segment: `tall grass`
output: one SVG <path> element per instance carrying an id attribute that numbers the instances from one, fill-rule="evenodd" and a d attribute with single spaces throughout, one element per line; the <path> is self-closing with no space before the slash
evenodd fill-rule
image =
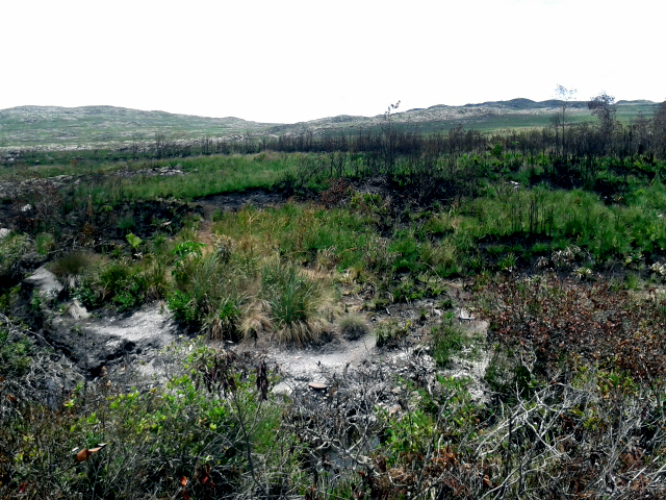
<path id="1" fill-rule="evenodd" d="M 260 210 L 250 207 L 235 213 L 222 213 L 215 216 L 214 231 L 218 234 L 223 234 L 239 242 L 240 246 L 251 248 L 255 252 L 265 256 L 276 252 L 291 260 L 304 263 L 316 260 L 320 256 L 319 262 L 341 269 L 346 269 L 360 263 L 375 241 L 377 235 L 365 216 L 343 209 L 327 209 L 311 205 L 299 205 L 288 203 L 279 208 L 269 208 Z"/>

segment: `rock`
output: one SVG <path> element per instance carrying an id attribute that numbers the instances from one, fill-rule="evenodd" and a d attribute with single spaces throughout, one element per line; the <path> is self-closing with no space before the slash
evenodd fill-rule
<path id="1" fill-rule="evenodd" d="M 463 308 L 459 308 L 456 313 L 456 315 L 459 321 L 471 321 L 475 319 L 475 316 L 469 311 Z"/>
<path id="2" fill-rule="evenodd" d="M 76 299 L 70 303 L 67 309 L 67 313 L 75 320 L 86 319 L 90 318 L 90 314 L 84 306 L 80 304 L 80 302 Z"/>
<path id="3" fill-rule="evenodd" d="M 402 408 L 400 404 L 395 404 L 388 408 L 388 413 L 389 417 L 391 417 L 398 414 L 402 411 Z"/>
<path id="4" fill-rule="evenodd" d="M 0 228 L 0 239 L 3 239 L 11 234 L 11 230 L 6 228 Z"/>
<path id="5" fill-rule="evenodd" d="M 271 392 L 277 395 L 290 396 L 291 396 L 293 390 L 288 384 L 284 382 L 280 382 L 272 388 Z"/>
<path id="6" fill-rule="evenodd" d="M 101 320 L 86 319 L 82 316 L 77 320 L 71 312 L 74 301 L 68 309 L 68 315 L 55 318 L 48 336 L 48 340 L 67 354 L 70 359 L 93 377 L 98 376 L 102 367 L 120 360 L 125 360 L 128 356 L 137 357 L 147 363 L 158 356 L 158 352 L 175 340 L 177 327 L 170 315 L 161 313 L 158 306 L 145 307 L 128 317 L 120 316 L 107 317 Z M 82 306 L 76 309 L 75 314 L 89 313 Z"/>
<path id="7" fill-rule="evenodd" d="M 44 267 L 41 267 L 23 281 L 38 290 L 39 295 L 46 300 L 51 300 L 58 296 L 64 287 L 57 279 L 54 274 Z"/>

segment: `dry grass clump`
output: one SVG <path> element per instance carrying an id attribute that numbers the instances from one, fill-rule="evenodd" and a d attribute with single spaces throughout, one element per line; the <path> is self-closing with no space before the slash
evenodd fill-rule
<path id="1" fill-rule="evenodd" d="M 98 259 L 93 255 L 87 252 L 72 252 L 74 253 L 67 254 L 51 263 L 49 267 L 52 273 L 58 277 L 63 277 L 80 276 L 86 274 Z"/>
<path id="2" fill-rule="evenodd" d="M 169 299 L 169 306 L 177 320 L 192 330 L 200 330 L 213 340 L 241 338 L 254 343 L 263 338 L 286 344 L 300 345 L 317 341 L 322 333 L 330 329 L 330 321 L 339 315 L 339 307 L 332 298 L 326 275 L 308 273 L 296 264 L 271 253 L 267 256 L 256 253 L 254 247 L 247 248 L 242 244 L 222 235 L 215 238 L 215 245 L 202 246 L 200 242 L 187 241 L 180 244 L 173 272 L 175 289 Z"/>
<path id="3" fill-rule="evenodd" d="M 273 339 L 279 343 L 300 345 L 318 341 L 321 334 L 330 327 L 329 319 L 333 314 L 332 300 L 327 295 L 327 291 L 323 281 L 313 279 L 301 271 L 292 263 L 278 261 L 270 263 L 264 267 L 262 274 L 262 289 L 261 294 L 269 307 L 271 320 L 273 325 Z"/>
<path id="4" fill-rule="evenodd" d="M 242 315 L 239 328 L 243 339 L 250 342 L 257 342 L 261 335 L 269 334 L 272 330 L 272 323 L 269 309 L 266 303 L 262 301 L 259 301 L 246 308 Z"/>
<path id="5" fill-rule="evenodd" d="M 369 327 L 365 318 L 361 315 L 353 313 L 350 313 L 341 318 L 338 324 L 343 337 L 348 340 L 356 340 L 369 332 Z"/>

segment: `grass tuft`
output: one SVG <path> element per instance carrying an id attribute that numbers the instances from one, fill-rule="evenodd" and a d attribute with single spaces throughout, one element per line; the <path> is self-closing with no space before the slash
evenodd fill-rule
<path id="1" fill-rule="evenodd" d="M 369 328 L 367 322 L 364 317 L 358 314 L 347 314 L 339 320 L 339 328 L 344 338 L 348 340 L 356 340 L 369 332 Z"/>

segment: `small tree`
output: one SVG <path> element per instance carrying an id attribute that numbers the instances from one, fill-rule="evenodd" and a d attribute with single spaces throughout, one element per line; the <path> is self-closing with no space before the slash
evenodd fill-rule
<path id="1" fill-rule="evenodd" d="M 588 103 L 588 108 L 592 111 L 590 112 L 600 120 L 600 130 L 602 137 L 605 146 L 609 144 L 612 138 L 612 135 L 617 126 L 616 111 L 617 113 L 617 106 L 615 102 L 615 97 L 608 95 L 605 91 L 601 94 L 592 98 Z"/>
<path id="2" fill-rule="evenodd" d="M 394 156 L 395 146 L 395 135 L 392 129 L 392 112 L 398 109 L 400 102 L 399 100 L 396 104 L 390 104 L 387 110 L 384 114 L 382 125 L 382 150 L 384 161 L 384 169 L 386 174 L 392 172 L 393 166 L 395 160 Z"/>
<path id="3" fill-rule="evenodd" d="M 560 108 L 557 115 L 553 116 L 552 123 L 556 126 L 556 130 L 561 130 L 560 149 L 562 156 L 566 155 L 567 151 L 566 142 L 566 127 L 570 125 L 567 121 L 567 111 L 571 102 L 573 101 L 576 95 L 577 91 L 576 89 L 569 89 L 560 84 L 558 84 L 555 89 L 556 97 L 560 102 Z"/>

